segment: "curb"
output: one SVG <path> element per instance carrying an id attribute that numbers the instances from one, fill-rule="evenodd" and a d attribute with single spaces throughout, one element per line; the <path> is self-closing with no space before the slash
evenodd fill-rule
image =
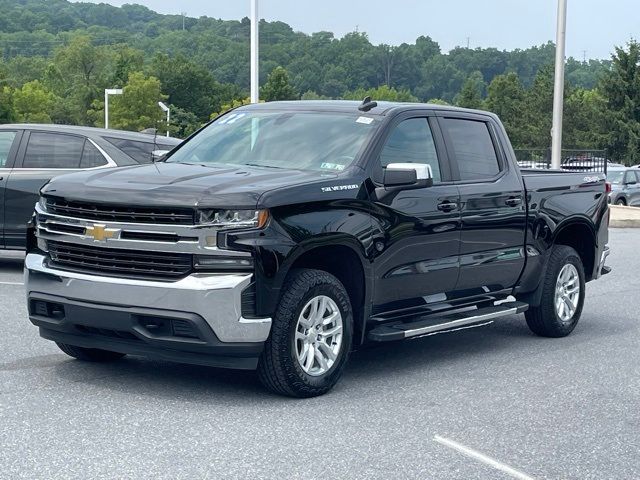
<path id="1" fill-rule="evenodd" d="M 612 228 L 640 228 L 640 208 L 633 207 L 610 205 L 610 222 L 609 226 Z"/>

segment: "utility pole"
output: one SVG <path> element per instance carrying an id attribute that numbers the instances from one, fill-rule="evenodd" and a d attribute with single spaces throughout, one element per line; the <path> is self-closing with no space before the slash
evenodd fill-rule
<path id="1" fill-rule="evenodd" d="M 471 48 L 470 47 L 470 38 L 471 37 L 467 36 L 467 49 Z"/>
<path id="2" fill-rule="evenodd" d="M 185 20 L 186 12 L 182 11 L 184 12 L 181 12 L 182 18 L 182 29 L 184 32 L 185 28 Z"/>
<path id="3" fill-rule="evenodd" d="M 250 16 L 251 24 L 251 84 L 250 95 L 251 103 L 259 103 L 259 47 L 258 0 L 251 0 L 251 18 Z"/>
<path id="4" fill-rule="evenodd" d="M 560 169 L 561 165 L 563 125 L 564 87 L 566 32 L 567 0 L 558 0 L 557 27 L 555 70 L 553 113 L 551 165 L 553 169 Z"/>

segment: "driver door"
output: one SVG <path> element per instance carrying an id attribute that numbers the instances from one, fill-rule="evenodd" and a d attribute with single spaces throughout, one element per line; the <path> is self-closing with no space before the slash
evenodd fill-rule
<path id="1" fill-rule="evenodd" d="M 433 174 L 433 186 L 425 188 L 395 192 L 376 202 L 380 212 L 384 238 L 376 249 L 383 247 L 374 263 L 377 285 L 374 297 L 374 311 L 383 312 L 405 308 L 422 307 L 448 300 L 454 290 L 458 279 L 461 226 L 459 190 L 453 183 L 441 135 L 437 123 L 426 116 L 414 115 L 401 116 L 392 127 L 381 150 L 373 177 L 375 183 L 380 185 L 384 168 L 388 165 L 402 163 L 428 164 Z"/>

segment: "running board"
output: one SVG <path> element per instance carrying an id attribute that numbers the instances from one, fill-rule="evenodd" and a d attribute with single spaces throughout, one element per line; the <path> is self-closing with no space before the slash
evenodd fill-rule
<path id="1" fill-rule="evenodd" d="M 523 313 L 529 308 L 528 304 L 521 302 L 509 302 L 494 306 L 441 316 L 441 315 L 425 318 L 409 323 L 397 323 L 377 327 L 370 331 L 368 335 L 369 340 L 379 342 L 394 341 L 413 337 L 483 325 L 490 323 L 496 318 Z"/>

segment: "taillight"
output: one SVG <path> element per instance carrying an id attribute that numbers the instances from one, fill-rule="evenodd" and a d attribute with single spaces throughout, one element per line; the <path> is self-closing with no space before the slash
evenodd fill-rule
<path id="1" fill-rule="evenodd" d="M 612 184 L 609 182 L 605 182 L 605 184 L 606 194 L 611 193 L 612 189 Z"/>

